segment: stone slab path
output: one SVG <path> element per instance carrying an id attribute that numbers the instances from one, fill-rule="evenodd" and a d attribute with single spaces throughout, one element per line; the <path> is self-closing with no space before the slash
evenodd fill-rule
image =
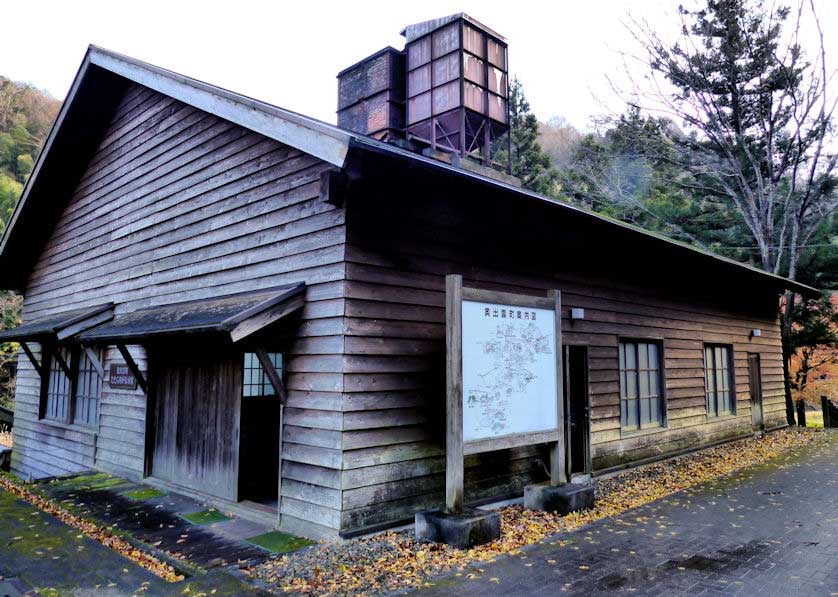
<path id="1" fill-rule="evenodd" d="M 13 597 L 28 594 L 35 590 L 48 594 L 101 595 L 183 595 L 213 592 L 213 596 L 258 594 L 259 591 L 218 569 L 190 577 L 178 583 L 168 583 L 110 549 L 86 537 L 76 530 L 64 524 L 56 518 L 37 509 L 0 488 L 0 595 Z"/>
<path id="2" fill-rule="evenodd" d="M 460 594 L 505 596 L 568 593 L 595 594 L 617 592 L 648 594 L 838 595 L 838 432 L 830 442 L 792 453 L 760 467 L 751 468 L 608 519 L 604 519 L 575 532 L 559 535 L 495 562 L 436 582 L 431 588 L 418 592 L 426 596 Z"/>
<path id="3" fill-rule="evenodd" d="M 53 499 L 85 517 L 94 519 L 105 525 L 128 533 L 135 538 L 158 549 L 171 553 L 201 568 L 208 569 L 260 562 L 270 557 L 270 553 L 245 541 L 245 539 L 267 532 L 269 528 L 237 517 L 221 522 L 205 525 L 192 525 L 180 515 L 207 510 L 207 506 L 191 498 L 176 494 L 165 492 L 161 496 L 137 501 L 125 496 L 126 492 L 148 489 L 144 486 L 99 473 L 92 473 L 38 486 Z"/>

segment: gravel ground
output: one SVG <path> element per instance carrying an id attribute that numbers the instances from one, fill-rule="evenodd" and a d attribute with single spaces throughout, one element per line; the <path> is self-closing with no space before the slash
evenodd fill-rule
<path id="1" fill-rule="evenodd" d="M 747 466 L 757 465 L 814 442 L 825 441 L 827 433 L 806 429 L 791 428 L 759 438 L 752 438 L 695 453 L 671 460 L 627 471 L 597 482 L 597 504 L 594 509 L 562 517 L 549 513 L 528 511 L 517 505 L 502 507 L 502 537 L 494 542 L 468 550 L 458 550 L 445 545 L 415 542 L 411 529 L 337 543 L 327 543 L 266 562 L 247 571 L 258 584 L 277 592 L 302 592 L 316 594 L 377 594 L 426 586 L 430 580 L 445 574 L 481 574 L 481 567 L 502 555 L 519 553 L 522 547 L 607 517 L 613 516 L 707 481 L 721 477 Z"/>

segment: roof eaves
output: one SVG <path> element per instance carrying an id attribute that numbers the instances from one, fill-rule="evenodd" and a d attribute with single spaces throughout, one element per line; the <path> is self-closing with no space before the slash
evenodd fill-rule
<path id="1" fill-rule="evenodd" d="M 224 119 L 310 154 L 338 167 L 343 166 L 350 141 L 355 135 L 340 128 L 264 102 L 113 52 L 91 45 L 88 55 L 90 63 Z"/>
<path id="2" fill-rule="evenodd" d="M 0 240 L 0 255 L 4 254 L 12 231 L 27 203 L 30 193 L 35 186 L 43 165 L 54 141 L 59 134 L 65 118 L 84 79 L 90 63 L 90 50 L 88 49 L 75 77 L 68 93 L 51 128 L 43 147 L 39 153 L 32 171 L 27 181 Z"/>

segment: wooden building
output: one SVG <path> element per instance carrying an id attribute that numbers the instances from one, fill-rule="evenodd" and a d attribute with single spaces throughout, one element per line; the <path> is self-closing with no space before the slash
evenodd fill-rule
<path id="1" fill-rule="evenodd" d="M 410 520 L 416 510 L 440 506 L 444 492 L 444 275 L 457 272 L 471 286 L 536 295 L 562 290 L 571 472 L 583 475 L 785 426 L 778 297 L 786 288 L 809 295 L 813 289 L 521 189 L 503 178 L 454 158 L 447 161 L 318 121 L 98 48 L 90 47 L 0 246 L 3 286 L 24 293 L 23 325 L 0 336 L 21 343 L 15 409 L 13 471 L 22 477 L 41 478 L 94 469 L 193 494 L 245 515 L 276 521 L 284 529 L 311 536 L 346 536 Z M 520 495 L 525 484 L 544 478 L 546 450 L 536 445 L 466 458 L 466 502 L 473 503 Z"/>

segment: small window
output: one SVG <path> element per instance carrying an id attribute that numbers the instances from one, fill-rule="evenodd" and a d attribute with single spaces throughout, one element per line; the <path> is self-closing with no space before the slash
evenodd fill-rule
<path id="1" fill-rule="evenodd" d="M 60 421 L 69 421 L 69 407 L 71 392 L 71 384 L 70 379 L 54 353 L 49 360 L 50 364 L 49 376 L 47 385 L 46 402 L 44 412 L 44 418 Z M 66 347 L 58 347 L 54 352 L 61 356 L 68 367 L 71 366 L 71 350 Z"/>
<path id="2" fill-rule="evenodd" d="M 256 354 L 248 352 L 244 354 L 243 389 L 242 396 L 247 397 L 270 396 L 276 396 L 277 393 L 266 374 Z M 282 353 L 267 353 L 268 357 L 279 374 L 282 375 Z"/>
<path id="3" fill-rule="evenodd" d="M 78 347 L 59 346 L 52 351 L 47 358 L 49 365 L 49 374 L 45 384 L 43 399 L 43 418 L 70 424 L 76 424 L 94 427 L 98 426 L 99 402 L 102 389 L 102 380 L 86 352 Z M 75 383 L 73 384 L 55 354 L 59 354 L 75 378 Z M 90 349 L 101 363 L 102 357 L 102 349 Z"/>
<path id="4" fill-rule="evenodd" d="M 662 385 L 659 344 L 653 342 L 633 341 L 619 341 L 619 356 L 621 411 L 621 427 L 626 430 L 634 430 L 662 426 L 663 422 Z"/>
<path id="5" fill-rule="evenodd" d="M 705 368 L 706 402 L 707 414 L 713 417 L 728 414 L 735 414 L 735 404 L 732 374 L 732 347 L 724 345 L 705 345 Z"/>
<path id="6" fill-rule="evenodd" d="M 79 363 L 77 375 L 74 423 L 95 427 L 98 425 L 98 407 L 102 386 L 102 380 L 86 352 L 82 350 L 79 354 Z M 101 364 L 102 361 L 101 348 L 92 351 Z"/>

